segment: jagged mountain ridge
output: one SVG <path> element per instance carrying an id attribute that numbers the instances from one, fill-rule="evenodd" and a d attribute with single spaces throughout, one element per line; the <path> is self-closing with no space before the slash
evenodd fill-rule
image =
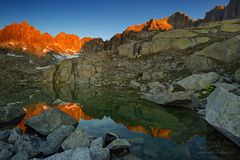
<path id="1" fill-rule="evenodd" d="M 183 13 L 179 12 L 177 12 L 175 13 L 169 17 L 164 18 L 160 19 L 152 19 L 142 24 L 135 25 L 127 27 L 127 29 L 121 34 L 118 34 L 118 38 L 121 35 L 121 37 L 123 37 L 129 33 L 132 32 L 152 31 L 160 30 L 161 31 L 165 31 L 178 28 L 182 28 L 192 26 L 194 21 L 188 16 Z"/>
<path id="2" fill-rule="evenodd" d="M 153 19 L 144 23 L 127 27 L 127 29 L 121 34 L 117 34 L 118 37 L 122 37 L 132 31 L 133 32 L 150 31 L 159 30 L 164 31 L 172 29 L 177 29 L 182 28 L 195 26 L 199 24 L 199 23 L 206 22 L 220 21 L 230 19 L 235 19 L 240 18 L 240 0 L 230 0 L 229 4 L 226 6 L 218 6 L 214 7 L 211 11 L 207 12 L 205 17 L 203 19 L 195 20 L 192 19 L 188 16 L 183 13 L 179 12 L 174 13 L 172 16 L 157 20 Z"/>
<path id="3" fill-rule="evenodd" d="M 9 48 L 18 49 L 40 56 L 45 56 L 48 52 L 52 51 L 57 53 L 72 54 L 80 53 L 79 52 L 85 44 L 93 40 L 93 38 L 87 37 L 82 39 L 75 35 L 71 34 L 67 34 L 63 32 L 54 37 L 47 33 L 42 33 L 38 30 L 25 21 L 20 24 L 16 23 L 7 26 L 0 31 L 0 47 L 5 48 Z M 109 40 L 111 41 L 104 42 L 98 39 L 97 42 L 101 44 L 101 48 L 113 51 L 116 50 L 116 47 L 123 43 L 122 39 L 130 36 L 131 38 L 131 33 L 145 32 L 154 31 L 165 31 L 173 29 L 178 29 L 195 26 L 199 25 L 200 23 L 217 21 L 240 18 L 240 0 L 231 0 L 227 6 L 217 6 L 206 14 L 205 18 L 197 20 L 193 20 L 188 16 L 181 12 L 177 12 L 171 16 L 161 19 L 156 20 L 152 19 L 142 24 L 130 26 L 120 34 L 116 34 Z M 92 46 L 96 46 L 93 41 L 87 48 L 91 48 Z"/>
<path id="4" fill-rule="evenodd" d="M 74 54 L 80 51 L 82 46 L 84 45 L 84 43 L 88 42 L 93 39 L 89 37 L 83 38 L 81 40 L 81 38 L 73 34 L 67 34 L 63 32 L 60 33 L 54 37 L 47 33 L 42 33 L 34 27 L 29 25 L 29 24 L 25 21 L 20 24 L 18 23 L 14 23 L 10 25 L 7 26 L 1 30 L 0 31 L 0 46 L 2 47 L 18 49 L 31 53 L 38 56 L 44 56 L 50 51 L 51 51 L 59 53 Z"/>

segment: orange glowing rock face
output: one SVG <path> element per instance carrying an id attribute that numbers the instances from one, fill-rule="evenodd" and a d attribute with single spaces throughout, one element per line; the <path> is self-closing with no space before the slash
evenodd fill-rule
<path id="1" fill-rule="evenodd" d="M 226 7 L 224 6 L 216 6 L 215 8 L 218 10 L 225 10 Z"/>
<path id="2" fill-rule="evenodd" d="M 93 119 L 92 118 L 92 117 L 86 115 L 83 110 L 81 106 L 79 104 L 73 103 L 65 103 L 67 104 L 63 104 L 56 106 L 53 107 L 56 108 L 57 108 L 64 112 L 73 118 L 78 121 L 80 121 L 80 119 L 89 120 Z"/>
<path id="3" fill-rule="evenodd" d="M 25 132 L 27 128 L 27 126 L 25 126 L 25 121 L 31 118 L 40 114 L 45 111 L 49 110 L 53 108 L 57 108 L 59 109 L 73 118 L 78 121 L 82 120 L 81 119 L 85 120 L 89 120 L 93 119 L 93 118 L 85 114 L 85 113 L 80 105 L 76 103 L 65 103 L 58 105 L 50 107 L 45 103 L 39 103 L 32 106 L 28 106 L 25 108 L 23 109 L 26 111 L 26 115 L 25 116 L 19 123 L 16 127 L 23 129 L 23 132 Z M 171 138 L 170 137 L 171 130 L 158 128 L 153 128 L 155 127 L 150 128 L 150 130 L 145 129 L 142 125 L 138 125 L 134 126 L 128 126 L 127 128 L 132 131 L 137 132 L 138 132 L 150 135 L 154 137 L 159 137 L 167 139 Z"/>
<path id="4" fill-rule="evenodd" d="M 123 34 L 126 34 L 130 32 L 131 31 L 136 32 L 147 31 L 151 31 L 160 30 L 165 31 L 173 29 L 173 26 L 168 22 L 169 18 L 164 18 L 162 19 L 157 20 L 153 19 L 152 19 L 149 21 L 142 24 L 131 26 L 130 26 L 125 30 Z"/>
<path id="5" fill-rule="evenodd" d="M 27 109 L 25 109 L 26 113 L 25 117 L 23 118 L 17 126 L 19 128 L 23 129 L 24 133 L 25 132 L 27 128 L 25 125 L 25 121 L 31 118 L 40 114 L 45 111 L 53 108 L 57 108 L 64 112 L 73 118 L 78 121 L 80 121 L 80 119 L 89 120 L 93 119 L 91 117 L 86 115 L 83 110 L 81 106 L 79 104 L 73 103 L 66 103 L 51 107 L 50 107 L 45 103 L 38 103 L 38 104 L 31 106 L 27 107 Z"/>
<path id="6" fill-rule="evenodd" d="M 148 132 L 144 127 L 140 125 L 135 125 L 137 126 L 128 126 L 127 128 L 132 131 L 137 132 L 148 134 Z"/>
<path id="7" fill-rule="evenodd" d="M 37 105 L 26 107 L 29 109 L 25 109 L 25 108 L 23 109 L 27 112 L 26 113 L 25 117 L 21 120 L 17 126 L 17 127 L 22 129 L 25 133 L 25 131 L 27 128 L 25 125 L 25 121 L 31 118 L 32 117 L 36 116 L 49 109 L 49 106 L 45 103 L 40 103 L 36 104 Z"/>
<path id="8" fill-rule="evenodd" d="M 32 26 L 31 26 L 25 21 L 20 24 L 16 23 L 7 26 L 1 30 L 0 31 L 0 46 L 3 47 L 9 47 L 23 50 L 38 56 L 45 56 L 49 51 L 58 52 L 56 53 L 74 54 L 80 51 L 83 45 L 87 42 L 91 41 L 93 39 L 88 37 L 86 38 L 81 38 L 75 35 L 71 34 L 67 34 L 63 32 L 59 33 L 58 35 L 54 37 L 47 33 L 42 33 L 38 30 Z"/>
<path id="9" fill-rule="evenodd" d="M 167 129 L 156 128 L 154 127 L 149 130 L 145 129 L 144 127 L 140 125 L 135 125 L 137 126 L 128 126 L 127 128 L 132 131 L 137 132 L 138 132 L 150 135 L 157 138 L 161 138 L 159 137 L 166 139 L 170 139 L 170 137 L 171 139 L 170 134 L 172 131 Z"/>
<path id="10" fill-rule="evenodd" d="M 152 128 L 151 131 L 152 136 L 155 137 L 160 137 L 166 139 L 170 139 L 170 136 L 171 130 L 165 129 L 156 128 Z"/>

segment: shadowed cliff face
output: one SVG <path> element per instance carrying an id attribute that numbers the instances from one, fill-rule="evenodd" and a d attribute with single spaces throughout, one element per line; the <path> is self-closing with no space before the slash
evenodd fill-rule
<path id="1" fill-rule="evenodd" d="M 224 19 L 233 19 L 240 18 L 240 0 L 231 0 L 227 7 L 226 6 L 226 10 L 224 14 Z"/>
<path id="2" fill-rule="evenodd" d="M 0 46 L 3 47 L 18 49 L 28 52 L 35 54 L 33 55 L 41 56 L 45 56 L 48 52 L 52 51 L 57 53 L 74 54 L 80 51 L 83 45 L 87 42 L 91 41 L 93 39 L 91 38 L 81 38 L 75 35 L 71 34 L 67 34 L 63 32 L 60 33 L 54 37 L 47 33 L 42 33 L 38 30 L 32 26 L 31 26 L 25 21 L 20 24 L 16 23 L 7 26 L 1 30 L 0 31 Z"/>
<path id="3" fill-rule="evenodd" d="M 207 12 L 205 18 L 202 20 L 205 22 L 210 22 L 226 20 L 231 19 L 236 19 L 240 18 L 240 0 L 230 0 L 229 4 L 226 6 L 217 6 L 213 9 L 211 11 Z"/>

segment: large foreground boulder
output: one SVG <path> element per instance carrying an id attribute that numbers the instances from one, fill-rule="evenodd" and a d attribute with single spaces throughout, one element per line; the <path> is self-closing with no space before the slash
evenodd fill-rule
<path id="1" fill-rule="evenodd" d="M 62 125 L 70 125 L 74 126 L 77 125 L 78 122 L 74 119 L 65 113 L 58 109 L 51 109 L 47 111 L 46 111 L 39 115 L 31 118 L 26 121 L 26 125 L 37 131 L 39 133 L 46 136 L 47 135 Z"/>
<path id="2" fill-rule="evenodd" d="M 159 86 L 152 89 L 147 93 L 144 94 L 140 97 L 151 102 L 153 102 L 157 104 L 164 105 L 173 106 L 177 106 L 190 107 L 191 105 L 192 100 L 191 99 L 191 93 L 186 92 L 184 91 L 170 92 L 167 90 Z"/>
<path id="3" fill-rule="evenodd" d="M 3 123 L 7 123 L 22 117 L 25 115 L 25 112 L 21 107 L 12 105 L 6 105 L 8 106 L 0 107 L 0 124 Z"/>
<path id="4" fill-rule="evenodd" d="M 199 90 L 203 89 L 217 81 L 219 79 L 219 75 L 217 73 L 213 72 L 208 72 L 210 73 L 194 74 L 181 80 L 177 82 L 176 81 L 176 85 L 180 86 L 186 90 Z"/>
<path id="5" fill-rule="evenodd" d="M 206 115 L 205 119 L 212 125 L 229 138 L 239 146 L 240 146 L 240 97 L 234 94 L 229 92 L 226 90 L 222 88 L 219 87 L 215 89 L 215 90 L 207 99 L 208 102 L 206 108 Z"/>

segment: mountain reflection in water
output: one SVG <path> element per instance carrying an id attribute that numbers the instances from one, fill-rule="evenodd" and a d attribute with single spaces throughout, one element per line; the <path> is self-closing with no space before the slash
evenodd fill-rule
<path id="1" fill-rule="evenodd" d="M 31 118 L 32 117 L 36 116 L 40 114 L 45 111 L 49 110 L 53 108 L 57 108 L 64 112 L 73 118 L 78 121 L 80 121 L 80 119 L 88 120 L 93 119 L 89 116 L 85 115 L 82 108 L 79 104 L 75 103 L 64 103 L 54 106 L 51 107 L 49 106 L 45 103 L 40 103 L 30 106 L 24 107 L 25 112 L 26 110 L 26 114 L 24 117 L 17 126 L 18 127 L 22 129 L 23 129 L 24 133 L 27 128 L 25 125 L 25 121 Z"/>
<path id="2" fill-rule="evenodd" d="M 240 152 L 239 148 L 229 140 L 223 136 L 203 120 L 194 112 L 188 109 L 172 107 L 163 107 L 150 103 L 139 98 L 139 96 L 130 92 L 122 92 L 114 90 L 87 86 L 75 85 L 59 85 L 54 86 L 50 85 L 36 86 L 20 86 L 19 90 L 16 86 L 9 90 L 7 96 L 0 96 L 0 102 L 4 104 L 16 102 L 22 102 L 18 104 L 25 109 L 27 113 L 23 120 L 16 126 L 25 129 L 24 121 L 45 111 L 52 108 L 58 108 L 77 120 L 80 120 L 79 125 L 85 128 L 88 133 L 93 136 L 99 136 L 109 131 L 116 133 L 121 137 L 129 140 L 131 144 L 131 153 L 143 160 L 190 160 L 194 159 L 199 160 L 205 159 L 228 160 L 236 160 Z"/>
<path id="3" fill-rule="evenodd" d="M 18 127 L 22 129 L 23 129 L 24 133 L 27 128 L 27 126 L 25 126 L 25 121 L 31 118 L 40 114 L 45 111 L 49 110 L 53 108 L 57 108 L 64 112 L 70 116 L 78 121 L 82 120 L 81 119 L 85 120 L 89 120 L 93 119 L 93 118 L 85 114 L 82 107 L 79 104 L 75 103 L 64 103 L 57 105 L 55 105 L 51 107 L 46 104 L 48 103 L 43 103 L 45 102 L 41 103 L 38 103 L 34 105 L 30 106 L 24 107 L 25 112 L 26 110 L 26 114 L 24 117 L 19 123 L 17 126 Z M 170 137 L 171 130 L 158 128 L 151 128 L 150 131 L 140 125 L 136 125 L 138 126 L 127 126 L 128 129 L 132 131 L 148 134 L 154 137 L 160 137 L 164 138 L 169 139 Z"/>

